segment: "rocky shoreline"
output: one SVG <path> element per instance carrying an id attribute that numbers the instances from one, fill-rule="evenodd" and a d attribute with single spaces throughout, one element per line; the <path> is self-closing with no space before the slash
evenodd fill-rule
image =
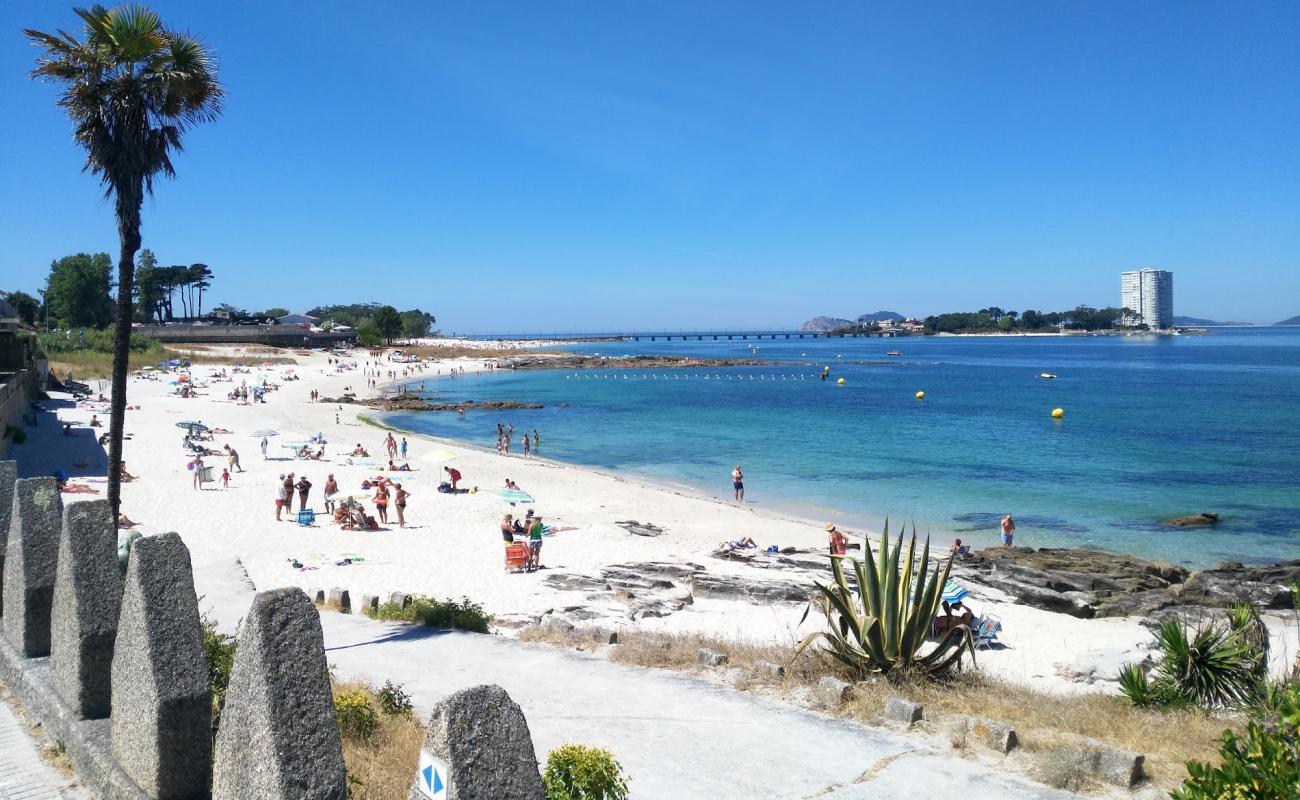
<path id="1" fill-rule="evenodd" d="M 337 398 L 322 397 L 319 402 L 325 403 L 362 405 L 384 411 L 447 411 L 535 409 L 543 408 L 543 404 L 515 401 L 465 401 L 452 403 L 434 402 L 409 393 L 383 397 L 359 399 L 349 393 Z"/>
<path id="2" fill-rule="evenodd" d="M 614 357 L 590 356 L 571 354 L 524 354 L 495 360 L 496 369 L 522 370 L 557 369 L 573 370 L 596 369 L 657 369 L 716 368 L 742 366 L 765 366 L 792 365 L 791 363 L 759 359 L 732 359 L 698 358 L 664 355 L 646 355 Z"/>

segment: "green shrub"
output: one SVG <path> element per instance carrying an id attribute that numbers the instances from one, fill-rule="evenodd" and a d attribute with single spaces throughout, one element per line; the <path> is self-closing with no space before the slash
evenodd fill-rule
<path id="1" fill-rule="evenodd" d="M 1248 723 L 1244 739 L 1236 736 L 1229 730 L 1224 730 L 1220 752 L 1224 762 L 1217 767 L 1193 761 L 1187 763 L 1188 777 L 1181 788 L 1172 793 L 1174 800 L 1291 800 L 1300 797 L 1300 686 L 1293 685 L 1286 688 L 1277 716 L 1273 719 L 1253 720 Z"/>
<path id="2" fill-rule="evenodd" d="M 342 736 L 363 739 L 369 738 L 379 725 L 379 716 L 371 702 L 370 693 L 364 689 L 359 688 L 340 691 L 334 695 L 335 714 Z"/>
<path id="3" fill-rule="evenodd" d="M 112 353 L 115 331 L 111 326 L 101 329 L 85 329 L 84 342 L 78 331 L 58 331 L 41 333 L 38 337 L 39 348 L 48 355 L 79 350 L 84 350 L 101 353 Z M 165 349 L 157 339 L 133 333 L 130 342 L 130 350 L 139 353 L 161 352 Z"/>
<path id="4" fill-rule="evenodd" d="M 620 764 L 609 751 L 575 744 L 566 744 L 550 752 L 543 776 L 544 789 L 547 800 L 625 800 L 628 795 L 627 779 Z"/>
<path id="5" fill-rule="evenodd" d="M 207 659 L 212 700 L 213 731 L 215 732 L 219 724 L 220 715 L 224 705 L 224 695 L 228 686 L 235 655 L 237 643 L 235 637 L 221 633 L 217 628 L 217 623 L 205 615 L 201 621 L 205 654 Z"/>
<path id="6" fill-rule="evenodd" d="M 386 603 L 366 612 L 372 618 L 384 621 L 404 621 L 433 627 L 450 628 L 482 633 L 488 632 L 491 618 L 481 606 L 468 599 L 439 601 L 425 596 L 414 596 L 405 607 L 392 603 Z"/>
<path id="7" fill-rule="evenodd" d="M 376 693 L 376 698 L 382 711 L 388 715 L 411 716 L 413 705 L 409 696 L 404 690 L 400 684 L 394 684 L 391 680 L 385 682 L 384 686 Z"/>
<path id="8" fill-rule="evenodd" d="M 1136 705 L 1142 707 L 1177 708 L 1193 705 L 1209 708 L 1227 706 L 1236 707 L 1249 703 L 1256 694 L 1261 680 L 1261 666 L 1267 655 L 1260 651 L 1253 625 L 1245 612 L 1234 612 L 1225 624 L 1208 624 L 1191 631 L 1176 619 L 1170 618 L 1161 621 L 1156 632 L 1156 645 L 1162 656 L 1150 678 L 1134 665 L 1124 665 L 1119 676 L 1121 691 Z"/>

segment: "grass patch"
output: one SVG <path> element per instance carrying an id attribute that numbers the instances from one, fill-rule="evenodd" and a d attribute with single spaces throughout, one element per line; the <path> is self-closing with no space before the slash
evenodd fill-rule
<path id="1" fill-rule="evenodd" d="M 442 601 L 418 595 L 409 599 L 405 606 L 394 603 L 385 603 L 372 610 L 367 608 L 366 614 L 374 619 L 384 621 L 400 621 L 433 627 L 457 629 L 480 633 L 487 633 L 492 619 L 480 605 L 466 598 Z"/>
<path id="2" fill-rule="evenodd" d="M 868 724 L 880 723 L 887 698 L 897 695 L 925 706 L 926 725 L 959 716 L 977 716 L 1004 722 L 1016 730 L 1022 747 L 1041 765 L 1079 736 L 1101 740 L 1114 746 L 1147 755 L 1145 770 L 1153 783 L 1166 790 L 1179 786 L 1186 775 L 1185 762 L 1193 759 L 1216 764 L 1221 760 L 1218 751 L 1223 729 L 1242 730 L 1245 724 L 1239 717 L 1194 710 L 1167 712 L 1137 709 L 1123 696 L 1094 693 L 1070 696 L 1058 695 L 1007 681 L 969 667 L 946 681 L 861 682 L 855 685 L 854 696 L 829 713 Z M 813 688 L 824 675 L 852 682 L 842 667 L 809 651 L 792 659 L 793 645 L 740 642 L 710 636 L 629 631 L 619 633 L 619 645 L 606 651 L 611 662 L 679 671 L 697 671 L 697 651 L 703 647 L 728 655 L 728 667 L 742 672 L 732 684 L 736 689 L 795 696 Z M 598 649 L 604 640 L 578 628 L 567 634 L 547 629 L 531 628 L 520 632 L 520 640 L 551 643 L 582 649 Z M 761 660 L 785 667 L 784 675 L 775 675 L 754 666 Z M 965 742 L 954 742 L 955 749 L 963 749 Z"/>
<path id="3" fill-rule="evenodd" d="M 388 713 L 381 698 L 384 690 L 376 692 L 373 687 L 361 680 L 333 684 L 336 713 L 340 723 L 344 759 L 348 778 L 348 797 L 352 800 L 403 800 L 407 798 L 425 734 L 424 726 L 408 712 Z"/>
<path id="4" fill-rule="evenodd" d="M 181 349 L 159 348 L 147 351 L 132 351 L 129 356 L 129 369 L 134 370 L 178 358 L 187 358 L 195 365 L 215 365 L 254 364 L 293 365 L 298 363 L 295 359 L 281 355 L 265 355 L 261 354 L 239 355 L 216 354 L 196 351 L 191 348 Z M 62 381 L 70 370 L 74 380 L 82 381 L 111 378 L 113 354 L 86 349 L 49 353 L 51 374 Z"/>

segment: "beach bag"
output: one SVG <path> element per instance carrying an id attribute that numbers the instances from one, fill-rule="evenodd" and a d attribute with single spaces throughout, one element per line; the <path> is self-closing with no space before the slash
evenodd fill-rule
<path id="1" fill-rule="evenodd" d="M 444 482 L 437 485 L 437 491 L 441 493 L 451 493 L 452 489 L 450 483 Z"/>

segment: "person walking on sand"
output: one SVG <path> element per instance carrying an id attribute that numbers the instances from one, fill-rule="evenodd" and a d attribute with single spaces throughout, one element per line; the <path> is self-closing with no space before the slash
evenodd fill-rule
<path id="1" fill-rule="evenodd" d="M 197 490 L 201 488 L 202 478 L 204 466 L 201 456 L 196 455 L 193 461 L 193 488 Z"/>
<path id="2" fill-rule="evenodd" d="M 328 474 L 324 488 L 325 506 L 326 511 L 332 514 L 335 509 L 335 502 L 333 498 L 339 491 L 337 482 L 332 474 Z"/>
<path id="3" fill-rule="evenodd" d="M 404 512 L 410 493 L 403 489 L 401 483 L 394 484 L 395 490 L 394 505 L 396 510 L 399 527 L 405 528 L 404 516 Z"/>
<path id="4" fill-rule="evenodd" d="M 522 454 L 524 459 L 529 459 L 531 450 L 529 436 L 525 434 L 522 440 Z"/>
<path id="5" fill-rule="evenodd" d="M 390 431 L 385 440 L 385 445 L 390 459 L 395 458 L 397 453 L 397 442 Z"/>
<path id="6" fill-rule="evenodd" d="M 260 449 L 264 460 L 267 460 L 268 442 L 267 437 L 262 437 L 260 444 Z"/>
<path id="7" fill-rule="evenodd" d="M 743 503 L 744 501 L 745 492 L 743 471 L 741 465 L 737 464 L 732 471 L 733 487 L 736 502 Z"/>
<path id="8" fill-rule="evenodd" d="M 1004 547 L 1009 547 L 1013 546 L 1013 540 L 1016 526 L 1011 514 L 1007 513 L 1001 521 L 1000 526 L 1001 532 L 1000 537 Z"/>
<path id="9" fill-rule="evenodd" d="M 285 476 L 282 474 L 277 477 L 276 492 L 276 520 L 280 521 L 286 498 L 285 494 L 284 479 Z"/>
<path id="10" fill-rule="evenodd" d="M 230 474 L 228 469 L 223 469 L 221 480 L 223 489 L 228 489 L 228 485 Z"/>
<path id="11" fill-rule="evenodd" d="M 309 493 L 312 483 L 304 476 L 296 483 L 296 488 L 298 492 L 300 504 L 300 511 L 306 510 Z"/>
<path id="12" fill-rule="evenodd" d="M 408 443 L 406 437 L 403 437 L 400 443 L 400 456 L 403 461 L 407 460 L 408 447 Z"/>
<path id="13" fill-rule="evenodd" d="M 228 444 L 223 446 L 227 454 L 229 468 L 239 472 L 243 472 L 238 453 L 234 448 Z"/>

